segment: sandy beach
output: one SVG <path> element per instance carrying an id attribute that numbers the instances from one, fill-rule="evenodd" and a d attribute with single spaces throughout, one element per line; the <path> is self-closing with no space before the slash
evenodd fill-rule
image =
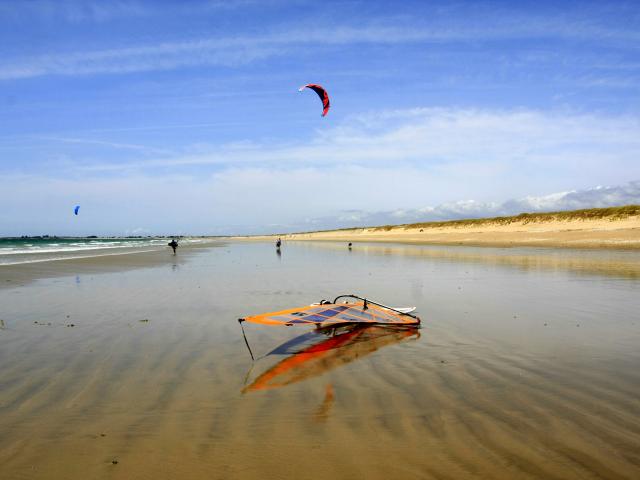
<path id="1" fill-rule="evenodd" d="M 582 219 L 557 219 L 538 221 L 524 220 L 505 223 L 488 221 L 477 224 L 462 225 L 452 222 L 448 226 L 445 221 L 433 226 L 427 224 L 418 227 L 401 225 L 397 226 L 360 228 L 280 235 L 283 239 L 293 241 L 385 242 L 442 245 L 469 245 L 503 247 L 522 246 L 565 248 L 595 248 L 640 249 L 640 216 L 635 215 L 624 218 Z M 275 236 L 267 237 L 238 237 L 244 239 L 264 240 Z"/>
<path id="2" fill-rule="evenodd" d="M 376 1 L 116 0 L 0 0 L 0 126 L 0 480 L 640 480 L 640 0 L 529 2 L 482 0 Z"/>
<path id="3" fill-rule="evenodd" d="M 451 247 L 366 243 L 349 252 L 341 242 L 287 242 L 278 256 L 271 242 L 242 242 L 180 250 L 176 257 L 166 250 L 91 259 L 46 262 L 40 265 L 0 267 L 0 277 L 6 285 L 0 291 L 0 475 L 3 479 L 166 478 L 279 478 L 534 479 L 634 479 L 640 471 L 640 377 L 638 373 L 640 329 L 638 289 L 640 259 L 635 251 Z M 244 327 L 258 361 L 252 364 L 237 322 L 238 317 L 312 302 L 351 291 L 399 305 L 414 305 L 424 322 L 421 330 L 404 332 L 369 329 L 352 341 L 308 360 L 269 352 L 309 330 L 304 328 Z"/>

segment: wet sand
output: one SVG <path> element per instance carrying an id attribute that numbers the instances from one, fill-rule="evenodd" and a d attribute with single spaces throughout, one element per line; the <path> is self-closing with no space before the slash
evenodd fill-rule
<path id="1" fill-rule="evenodd" d="M 340 243 L 287 243 L 279 256 L 270 244 L 244 243 L 194 250 L 167 262 L 128 258 L 131 266 L 54 263 L 42 278 L 0 289 L 0 454 L 0 479 L 165 478 L 359 478 L 634 479 L 640 476 L 640 286 L 637 253 L 530 249 L 454 248 L 367 244 L 348 252 Z M 236 319 L 242 316 L 330 298 L 341 293 L 360 293 L 397 305 L 416 305 L 424 327 L 414 334 L 390 334 L 376 330 L 319 358 L 285 369 L 283 385 L 272 388 L 251 388 L 278 368 L 291 356 L 266 354 L 307 329 L 245 326 L 247 336 L 259 360 L 252 365 Z"/>
<path id="2" fill-rule="evenodd" d="M 414 227 L 410 226 L 376 227 L 302 233 L 282 235 L 283 239 L 293 241 L 385 242 L 442 245 L 461 245 L 502 247 L 525 246 L 562 248 L 617 249 L 640 249 L 640 216 L 632 216 L 624 218 L 584 219 L 541 221 L 516 221 L 508 224 L 504 224 L 488 221 L 482 224 Z M 268 237 L 236 237 L 243 240 L 273 240 L 274 236 Z"/>

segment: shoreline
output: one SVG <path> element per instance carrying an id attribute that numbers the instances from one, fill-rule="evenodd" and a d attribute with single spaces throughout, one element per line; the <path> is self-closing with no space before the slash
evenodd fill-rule
<path id="1" fill-rule="evenodd" d="M 225 245 L 223 242 L 212 240 L 207 242 L 179 245 L 178 254 L 174 256 L 169 247 L 165 246 L 132 248 L 126 251 L 106 253 L 88 256 L 52 259 L 14 264 L 0 265 L 0 289 L 18 287 L 39 279 L 78 275 L 95 274 L 129 270 L 139 268 L 146 268 L 166 264 L 178 265 L 188 258 L 189 254 L 203 248 L 208 248 Z"/>
<path id="2" fill-rule="evenodd" d="M 385 236 L 369 241 L 364 234 L 358 239 L 351 237 L 347 240 L 356 242 L 353 250 L 370 253 L 381 252 L 387 254 L 396 248 L 398 255 L 436 259 L 447 259 L 470 263 L 486 263 L 527 269 L 531 268 L 556 270 L 560 269 L 608 276 L 612 275 L 635 279 L 640 278 L 640 259 L 634 255 L 638 248 L 633 247 L 624 249 L 608 247 L 590 249 L 594 251 L 618 252 L 625 257 L 588 258 L 580 254 L 580 250 L 587 252 L 590 248 L 577 248 L 571 253 L 572 248 L 558 248 L 547 244 L 548 250 L 535 253 L 524 251 L 519 252 L 518 248 L 530 248 L 525 244 L 492 244 L 486 243 L 478 245 L 487 249 L 486 253 L 469 251 L 464 248 L 478 246 L 470 242 L 461 243 L 427 242 Z M 75 257 L 16 264 L 0 265 L 0 290 L 22 287 L 38 280 L 86 275 L 120 272 L 169 265 L 175 268 L 185 264 L 197 251 L 225 246 L 231 241 L 254 243 L 272 242 L 276 236 L 259 236 L 230 239 L 226 243 L 219 240 L 181 246 L 176 257 L 165 247 L 137 249 L 123 252 L 83 257 Z M 293 243 L 297 241 L 322 244 L 337 250 L 345 250 L 344 238 L 340 242 L 329 236 L 334 232 L 324 232 L 325 238 L 286 238 Z M 513 251 L 502 254 L 495 249 L 512 247 Z M 444 247 L 440 249 L 423 250 L 423 246 Z"/>
<path id="3" fill-rule="evenodd" d="M 536 221 L 525 219 L 506 222 L 488 220 L 466 224 L 460 222 L 425 224 L 372 227 L 277 235 L 247 236 L 230 237 L 234 240 L 255 241 L 272 240 L 277 237 L 290 241 L 377 242 L 428 245 L 506 247 L 538 247 L 584 249 L 609 249 L 640 250 L 640 214 L 623 218 L 617 217 L 590 219 L 555 219 Z"/>

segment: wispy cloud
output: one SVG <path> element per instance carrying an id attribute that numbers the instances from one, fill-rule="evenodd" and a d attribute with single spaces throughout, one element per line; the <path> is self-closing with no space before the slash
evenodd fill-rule
<path id="1" fill-rule="evenodd" d="M 131 150 L 150 155 L 168 155 L 174 153 L 169 150 L 152 147 L 146 145 L 125 143 L 115 142 L 85 138 L 56 137 L 46 136 L 40 136 L 34 138 L 41 140 L 52 142 L 57 142 L 73 144 L 89 145 L 103 147 L 107 147 L 113 149 L 118 149 Z"/>
<path id="2" fill-rule="evenodd" d="M 0 3 L 0 18 L 16 20 L 33 20 L 34 17 L 51 21 L 63 20 L 71 23 L 90 22 L 103 22 L 118 18 L 127 18 L 153 15 L 154 7 L 139 1 L 127 0 L 111 0 L 107 2 L 96 0 L 77 1 L 73 0 L 31 0 L 27 1 L 13 0 L 7 0 Z"/>
<path id="3" fill-rule="evenodd" d="M 601 171 L 603 163 L 609 164 L 611 172 L 634 172 L 640 174 L 640 118 L 627 115 L 622 116 L 527 110 L 501 110 L 441 108 L 418 108 L 414 109 L 376 112 L 351 117 L 336 127 L 320 130 L 312 137 L 293 143 L 284 144 L 249 141 L 221 145 L 199 146 L 199 154 L 135 160 L 124 165 L 129 170 L 143 170 L 156 167 L 171 168 L 214 166 L 228 168 L 256 167 L 273 169 L 313 167 L 334 168 L 346 165 L 369 167 L 394 165 L 428 171 L 436 177 L 446 176 L 464 179 L 465 175 L 500 176 L 512 172 L 515 179 L 524 175 L 568 177 L 592 176 Z M 96 164 L 85 167 L 93 171 L 120 170 L 123 165 Z"/>
<path id="4" fill-rule="evenodd" d="M 86 23 L 101 23 L 115 20 L 140 18 L 166 15 L 181 16 L 211 14 L 257 6 L 276 7 L 283 4 L 304 3 L 300 0 L 190 0 L 186 2 L 171 2 L 163 1 L 161 5 L 158 1 L 140 0 L 3 0 L 0 4 L 0 19 L 18 21 L 31 22 L 35 19 L 51 22 L 58 22 L 63 21 L 71 24 Z"/>
<path id="5" fill-rule="evenodd" d="M 231 66 L 242 65 L 262 58 L 285 53 L 270 45 L 256 40 L 227 38 L 228 39 L 206 39 L 186 42 L 162 43 L 150 46 L 129 47 L 64 54 L 51 54 L 34 57 L 22 62 L 5 64 L 0 70 L 0 80 L 28 78 L 46 75 L 74 75 L 130 73 L 157 70 L 169 70 L 179 67 L 206 65 Z"/>
<path id="6" fill-rule="evenodd" d="M 116 74 L 171 69 L 194 66 L 240 66 L 270 57 L 287 55 L 295 50 L 303 52 L 310 46 L 316 49 L 348 45 L 368 44 L 383 45 L 457 42 L 536 38 L 561 38 L 597 40 L 601 42 L 623 41 L 632 42 L 640 41 L 640 34 L 633 30 L 610 29 L 582 21 L 511 15 L 488 16 L 485 22 L 467 23 L 447 23 L 410 21 L 403 17 L 396 24 L 378 21 L 356 26 L 346 24 L 328 27 L 292 27 L 259 34 L 207 37 L 176 41 L 163 41 L 141 45 L 64 53 L 54 52 L 16 61 L 5 61 L 0 68 L 0 80 L 27 78 L 48 75 Z M 101 3 L 87 3 L 84 9 L 67 7 L 68 16 L 100 18 L 122 13 L 143 14 L 146 7 L 125 3 L 105 4 Z M 46 11 L 48 2 L 43 2 L 40 8 Z"/>

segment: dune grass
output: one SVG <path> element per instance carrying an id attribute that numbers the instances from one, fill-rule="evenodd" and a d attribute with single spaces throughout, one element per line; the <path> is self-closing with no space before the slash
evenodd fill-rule
<path id="1" fill-rule="evenodd" d="M 461 227 L 493 224 L 494 225 L 507 225 L 515 223 L 527 224 L 532 223 L 541 223 L 554 221 L 593 220 L 600 220 L 605 219 L 614 221 L 634 216 L 640 216 L 640 205 L 626 205 L 617 207 L 582 209 L 578 210 L 532 213 L 522 213 L 518 215 L 486 218 L 476 218 L 442 221 L 436 221 L 405 224 L 362 227 L 355 227 L 307 232 L 303 233 L 314 233 L 332 231 L 351 231 L 367 229 L 374 231 L 388 231 L 396 229 L 420 229 L 450 227 Z"/>
<path id="2" fill-rule="evenodd" d="M 596 220 L 607 219 L 613 221 L 633 216 L 640 215 L 640 205 L 626 205 L 626 206 L 602 208 L 585 209 L 569 211 L 564 211 L 533 213 L 523 213 L 513 216 L 455 220 L 397 225 L 389 225 L 374 227 L 374 230 L 390 230 L 396 228 L 429 228 L 466 226 L 488 224 L 506 225 L 514 223 L 520 223 L 524 224 L 533 223 L 541 223 L 555 221 L 590 220 Z"/>

